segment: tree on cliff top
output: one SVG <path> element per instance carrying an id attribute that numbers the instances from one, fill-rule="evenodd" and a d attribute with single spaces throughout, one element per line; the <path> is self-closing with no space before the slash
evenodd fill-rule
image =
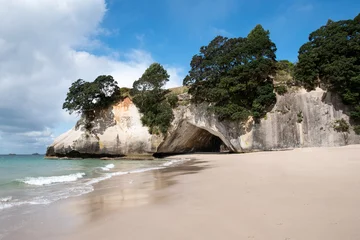
<path id="1" fill-rule="evenodd" d="M 351 117 L 355 120 L 360 121 L 360 14 L 353 19 L 334 22 L 330 19 L 326 24 L 310 34 L 309 41 L 302 46 L 299 51 L 299 60 L 295 70 L 295 76 L 296 80 L 304 85 L 307 89 L 311 90 L 320 85 L 332 91 L 339 93 L 344 103 L 351 107 Z"/>
<path id="2" fill-rule="evenodd" d="M 164 68 L 158 63 L 153 63 L 144 73 L 141 78 L 134 82 L 133 85 L 132 96 L 133 94 L 133 101 L 138 108 L 142 115 L 141 120 L 144 125 L 149 127 L 149 132 L 152 134 L 157 134 L 161 133 L 166 134 L 167 131 L 173 118 L 172 109 L 167 101 L 166 96 L 167 90 L 162 89 L 168 81 L 170 76 Z"/>
<path id="3" fill-rule="evenodd" d="M 248 35 L 246 38 L 226 38 L 219 35 L 211 41 L 208 46 L 204 46 L 200 48 L 200 52 L 193 57 L 190 64 L 191 68 L 188 75 L 184 79 L 184 85 L 189 86 L 189 93 L 193 96 L 192 100 L 197 103 L 204 102 L 211 103 L 211 108 L 221 120 L 227 119 L 232 120 L 245 120 L 250 115 L 259 118 L 266 113 L 266 108 L 271 105 L 276 101 L 275 95 L 273 92 L 273 84 L 270 75 L 273 75 L 276 69 L 276 45 L 270 40 L 269 31 L 264 30 L 261 25 L 257 25 Z"/>
<path id="4" fill-rule="evenodd" d="M 114 80 L 112 76 L 107 76 L 103 75 L 98 77 L 92 82 L 87 82 L 81 79 L 79 79 L 73 83 L 69 89 L 65 102 L 63 104 L 63 108 L 70 113 L 84 114 L 86 118 L 93 118 L 95 111 L 107 108 L 120 100 L 119 88 L 116 81 Z"/>

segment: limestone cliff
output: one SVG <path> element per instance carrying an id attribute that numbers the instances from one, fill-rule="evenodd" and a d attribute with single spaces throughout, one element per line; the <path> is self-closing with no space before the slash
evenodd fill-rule
<path id="1" fill-rule="evenodd" d="M 277 97 L 277 103 L 269 113 L 257 124 L 251 118 L 247 123 L 220 121 L 214 116 L 208 113 L 206 104 L 179 106 L 174 111 L 175 118 L 165 138 L 149 134 L 148 129 L 141 124 L 139 112 L 129 98 L 101 113 L 94 121 L 91 132 L 85 130 L 84 124 L 81 119 L 74 128 L 58 137 L 48 149 L 47 156 L 120 156 L 136 154 L 170 154 L 197 151 L 220 151 L 220 148 L 235 152 L 243 152 L 261 150 L 274 150 L 304 147 L 314 147 L 337 146 L 348 144 L 360 144 L 360 136 L 355 134 L 352 129 L 347 135 L 334 131 L 333 125 L 336 120 L 343 118 L 348 121 L 347 109 L 336 96 L 320 89 L 309 92 L 300 90 Z"/>
<path id="2" fill-rule="evenodd" d="M 56 138 L 53 144 L 47 149 L 47 156 L 57 156 L 62 157 L 66 156 L 75 157 L 92 157 L 121 156 L 133 154 L 143 154 L 155 152 L 162 138 L 149 134 L 147 127 L 142 126 L 139 113 L 137 109 L 130 99 L 126 98 L 125 100 L 114 106 L 98 114 L 98 115 L 92 123 L 91 131 L 87 131 L 85 127 L 84 119 L 79 120 L 74 128 Z"/>

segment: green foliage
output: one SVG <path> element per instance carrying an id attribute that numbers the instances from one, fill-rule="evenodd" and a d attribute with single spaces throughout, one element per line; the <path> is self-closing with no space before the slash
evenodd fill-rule
<path id="1" fill-rule="evenodd" d="M 283 94 L 287 93 L 287 87 L 284 85 L 279 85 L 275 87 L 276 94 L 277 93 L 280 95 L 285 95 Z"/>
<path id="2" fill-rule="evenodd" d="M 120 100 L 119 89 L 116 82 L 112 76 L 107 76 L 103 75 L 98 77 L 92 82 L 87 82 L 81 79 L 74 82 L 69 89 L 65 102 L 63 104 L 63 109 L 66 109 L 70 114 L 74 113 L 83 114 L 90 120 L 94 117 L 97 110 L 105 109 L 112 105 Z M 90 128 L 92 126 L 87 126 Z"/>
<path id="3" fill-rule="evenodd" d="M 176 94 L 169 94 L 167 97 L 167 99 L 169 103 L 172 108 L 176 108 L 178 105 L 178 98 Z"/>
<path id="4" fill-rule="evenodd" d="M 360 104 L 358 105 L 356 105 L 350 113 L 350 116 L 356 121 L 360 121 Z"/>
<path id="5" fill-rule="evenodd" d="M 353 109 L 351 113 L 351 117 L 356 120 L 360 120 L 360 30 L 360 13 L 354 20 L 344 20 L 336 22 L 329 20 L 326 25 L 311 33 L 309 37 L 309 41 L 302 46 L 299 51 L 299 61 L 295 69 L 295 76 L 296 80 L 305 86 L 309 90 L 313 89 L 320 84 L 332 91 L 339 93 L 344 103 L 349 105 Z"/>
<path id="6" fill-rule="evenodd" d="M 131 89 L 129 88 L 123 87 L 119 89 L 120 95 L 120 96 L 122 100 L 128 97 L 131 97 Z"/>
<path id="7" fill-rule="evenodd" d="M 149 132 L 153 134 L 166 134 L 167 131 L 173 118 L 172 110 L 170 105 L 166 98 L 167 90 L 163 90 L 162 88 L 169 80 L 169 76 L 167 72 L 161 65 L 157 63 L 153 63 L 144 73 L 141 78 L 133 83 L 132 95 L 134 96 L 133 101 L 138 108 L 142 116 L 141 120 L 144 125 L 149 127 Z"/>
<path id="8" fill-rule="evenodd" d="M 302 111 L 299 111 L 297 114 L 297 121 L 298 123 L 302 123 L 303 119 L 303 115 Z"/>
<path id="9" fill-rule="evenodd" d="M 292 76 L 294 72 L 294 69 L 295 65 L 291 62 L 287 60 L 281 60 L 276 63 L 276 69 L 282 71 L 284 71 Z"/>
<path id="10" fill-rule="evenodd" d="M 343 118 L 339 120 L 337 120 L 335 121 L 333 127 L 335 131 L 344 133 L 348 133 L 349 131 L 350 126 L 349 125 Z"/>
<path id="11" fill-rule="evenodd" d="M 192 101 L 196 103 L 206 102 L 211 103 L 211 109 L 216 113 L 220 120 L 228 119 L 231 120 L 245 120 L 250 115 L 259 118 L 265 114 L 268 107 L 273 104 L 276 100 L 270 75 L 274 74 L 276 69 L 275 53 L 276 47 L 269 37 L 269 31 L 265 31 L 261 25 L 257 25 L 249 34 L 246 38 L 226 38 L 219 36 L 213 39 L 208 46 L 204 46 L 200 48 L 200 53 L 194 56 L 190 64 L 191 68 L 188 75 L 184 79 L 184 85 L 189 86 L 189 92 L 192 96 Z"/>
<path id="12" fill-rule="evenodd" d="M 346 146 L 348 143 L 350 125 L 342 118 L 343 119 L 337 120 L 335 121 L 333 127 L 334 130 L 342 134 Z"/>
<path id="13" fill-rule="evenodd" d="M 357 125 L 353 127 L 354 131 L 357 135 L 360 135 L 360 125 Z"/>

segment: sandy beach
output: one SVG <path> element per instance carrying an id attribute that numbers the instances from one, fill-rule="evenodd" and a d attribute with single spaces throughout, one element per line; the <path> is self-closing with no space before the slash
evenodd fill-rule
<path id="1" fill-rule="evenodd" d="M 65 239 L 69 240 L 130 239 L 246 239 L 282 240 L 360 239 L 360 146 L 347 146 L 338 148 L 310 148 L 276 152 L 265 152 L 242 154 L 204 154 L 184 156 L 179 157 L 196 159 L 181 166 L 160 170 L 116 177 L 98 184 L 92 193 L 58 202 L 52 206 L 43 209 L 32 219 L 30 224 L 4 239 Z"/>

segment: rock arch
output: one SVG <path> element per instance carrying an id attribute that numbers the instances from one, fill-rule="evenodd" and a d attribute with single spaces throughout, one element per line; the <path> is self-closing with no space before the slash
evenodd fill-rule
<path id="1" fill-rule="evenodd" d="M 156 156 L 164 156 L 176 154 L 180 154 L 198 152 L 220 152 L 226 150 L 232 151 L 225 138 L 221 133 L 212 131 L 211 129 L 206 129 L 202 127 L 197 126 L 186 121 L 182 121 L 174 131 L 169 134 L 159 146 L 157 151 Z"/>

